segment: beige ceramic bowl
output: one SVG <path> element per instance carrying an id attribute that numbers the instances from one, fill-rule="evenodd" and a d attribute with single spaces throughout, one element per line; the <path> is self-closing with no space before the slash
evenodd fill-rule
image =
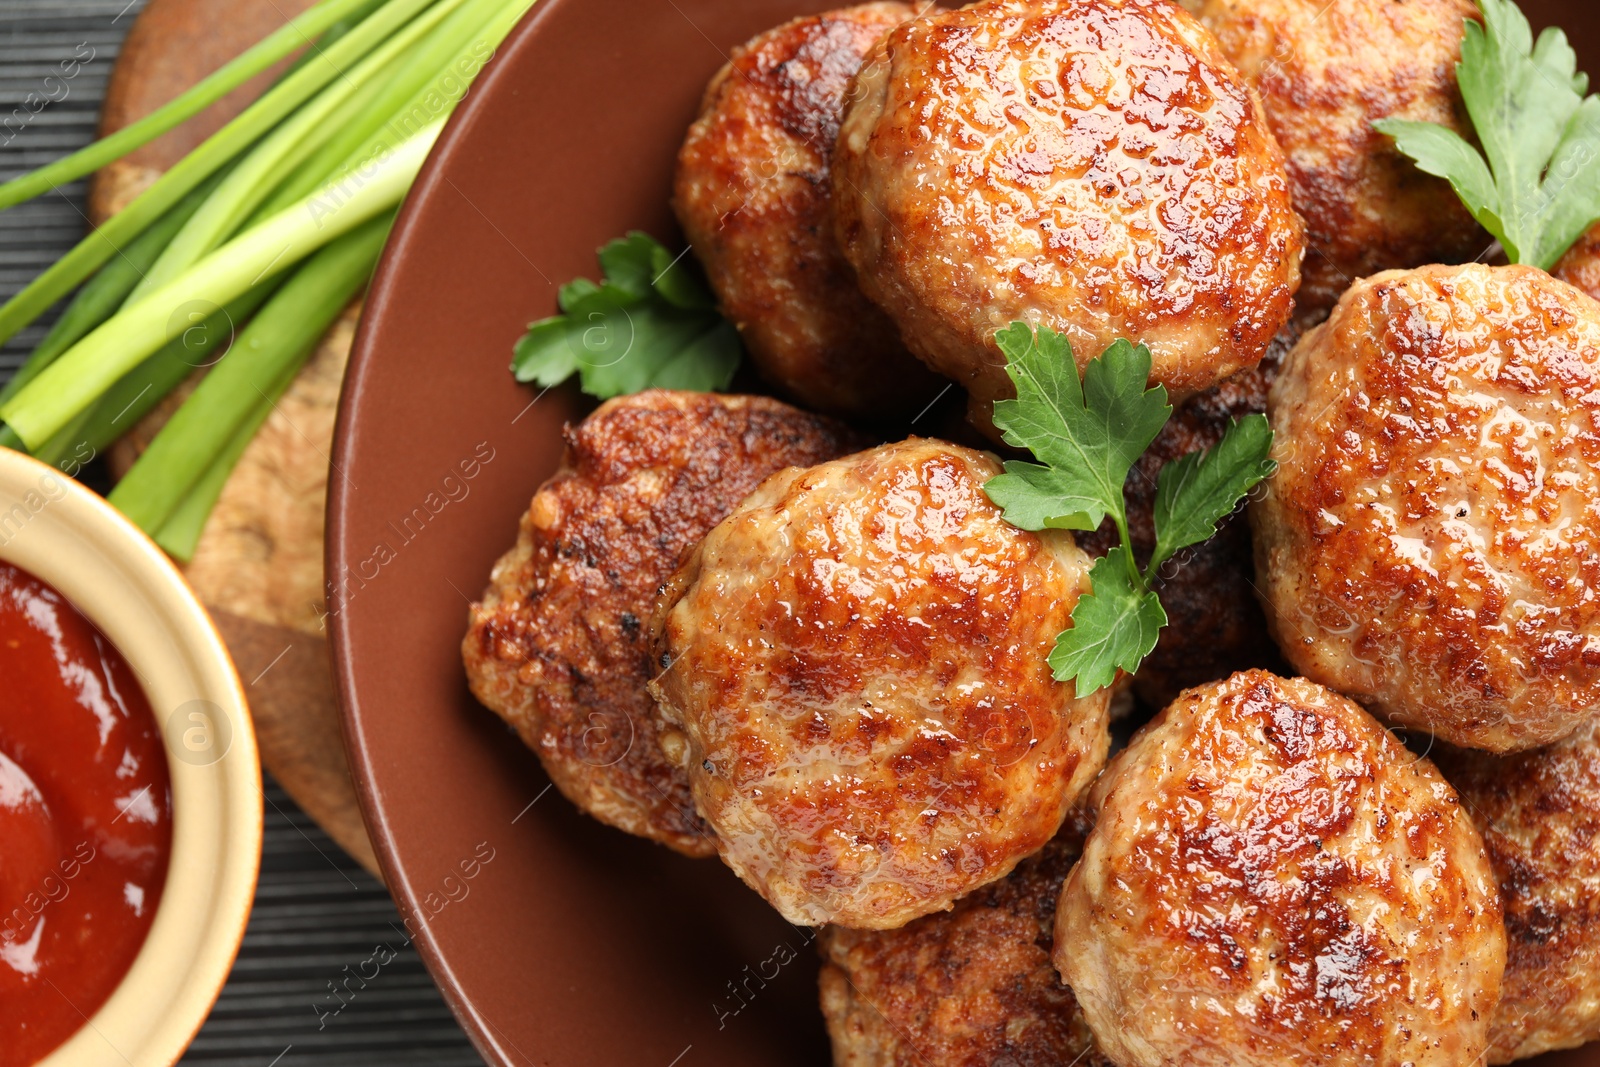
<path id="1" fill-rule="evenodd" d="M 168 1067 L 177 1061 L 210 1010 L 228 974 L 245 929 L 260 863 L 263 805 L 256 743 L 242 689 L 228 654 L 211 621 L 169 560 L 148 538 L 101 499 L 60 472 L 16 452 L 0 448 L 0 559 L 26 570 L 64 594 L 118 648 L 144 682 L 147 700 L 163 729 L 172 785 L 173 839 L 168 878 L 149 935 L 125 979 L 87 1024 L 41 1063 L 53 1067 Z"/>

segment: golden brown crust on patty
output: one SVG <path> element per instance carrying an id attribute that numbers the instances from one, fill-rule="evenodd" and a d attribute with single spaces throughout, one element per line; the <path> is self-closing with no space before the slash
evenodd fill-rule
<path id="1" fill-rule="evenodd" d="M 1551 272 L 1556 278 L 1573 285 L 1592 297 L 1600 300 L 1600 223 L 1584 233 L 1557 263 Z"/>
<path id="2" fill-rule="evenodd" d="M 656 840 L 688 855 L 712 855 L 716 848 L 693 806 L 684 774 L 661 756 L 647 683 L 654 672 L 648 628 L 658 590 L 693 545 L 767 476 L 790 465 L 806 466 L 839 455 L 864 443 L 839 425 L 766 398 L 655 390 L 609 401 L 567 433 L 564 465 L 535 495 L 521 522 L 517 544 L 497 563 L 483 600 L 473 606 L 462 653 L 474 695 L 519 731 L 563 793 L 591 815 L 620 829 Z"/>
<path id="3" fill-rule="evenodd" d="M 926 916 L 894 931 L 854 931 L 830 926 L 820 935 L 825 962 L 820 979 L 821 1001 L 833 1046 L 835 1067 L 1088 1067 L 1111 1067 L 1097 1051 L 1071 992 L 1061 981 L 1051 960 L 1055 907 L 1063 880 L 1077 859 L 1088 823 L 1081 809 L 1069 817 L 1059 836 L 1002 880 L 961 898 L 950 912 Z"/>
<path id="4" fill-rule="evenodd" d="M 840 242 L 868 294 L 894 317 L 908 346 L 934 368 L 968 388 L 978 408 L 1013 391 L 993 334 L 1016 319 L 1065 331 L 1082 366 L 1120 336 L 1141 340 L 1154 352 L 1154 377 L 1179 393 L 1194 393 L 1258 362 L 1289 314 L 1299 275 L 1302 224 L 1291 208 L 1283 160 L 1254 96 L 1201 25 L 1165 0 L 987 0 L 956 11 L 934 12 L 894 29 L 877 47 L 853 85 L 836 151 L 833 188 Z"/>
<path id="5" fill-rule="evenodd" d="M 1124 1067 L 1294 1067 L 1461 1067 L 1482 1053 L 1505 959 L 1505 936 L 1493 873 L 1482 842 L 1449 786 L 1426 759 L 1414 756 L 1354 703 L 1310 683 L 1252 670 L 1186 693 L 1143 729 L 1109 767 L 1091 793 L 1098 819 L 1063 890 L 1057 914 L 1055 958 L 1105 1054 Z"/>
<path id="6" fill-rule="evenodd" d="M 1180 0 L 1218 36 L 1223 51 L 1258 90 L 1269 124 L 1286 156 L 1294 204 L 1306 223 L 1306 253 L 1296 311 L 1320 319 L 1352 282 L 1382 270 L 1470 260 L 1485 251 L 1491 242 L 1445 181 L 1422 173 L 1370 124 L 1385 116 L 1442 124 L 1471 139 L 1471 129 L 1454 77 L 1466 18 L 1480 17 L 1469 0 Z"/>
<path id="7" fill-rule="evenodd" d="M 1459 744 L 1501 752 L 1558 740 L 1600 709 L 1600 413 L 1600 303 L 1532 268 L 1470 265 L 1381 274 L 1352 288 L 1327 323 L 1308 334 L 1290 354 L 1270 396 L 1278 470 L 1253 508 L 1259 582 L 1281 650 L 1301 674 L 1355 698 L 1391 720 Z"/>
<path id="8" fill-rule="evenodd" d="M 661 601 L 663 674 L 650 686 L 670 727 L 661 744 L 687 768 L 697 808 L 717 832 L 721 856 L 792 923 L 894 928 L 999 878 L 1054 836 L 1067 810 L 1102 765 L 1107 748 L 1107 690 L 1082 698 L 1052 677 L 1046 659 L 1086 584 L 1089 561 L 1065 532 L 1029 533 L 1008 525 L 981 486 L 1001 468 L 992 456 L 938 441 L 913 439 L 771 478 L 702 541 Z"/>
<path id="9" fill-rule="evenodd" d="M 1504 1063 L 1556 1049 L 1571 1048 L 1600 1038 L 1600 724 L 1592 720 L 1568 738 L 1549 747 L 1502 758 L 1453 748 L 1436 753 L 1437 764 L 1456 789 L 1484 838 L 1504 902 L 1508 953 L 1501 1000 L 1492 1020 L 1489 1063 Z"/>
<path id="10" fill-rule="evenodd" d="M 939 380 L 905 350 L 893 323 L 862 294 L 834 239 L 829 192 L 829 169 L 846 87 L 870 47 L 889 29 L 917 14 L 910 4 L 881 1 L 792 20 L 741 45 L 708 86 L 702 110 L 680 150 L 673 203 L 688 240 L 705 268 L 724 314 L 739 327 L 752 362 L 765 377 L 803 403 L 823 411 L 884 421 L 919 411 L 940 388 Z"/>

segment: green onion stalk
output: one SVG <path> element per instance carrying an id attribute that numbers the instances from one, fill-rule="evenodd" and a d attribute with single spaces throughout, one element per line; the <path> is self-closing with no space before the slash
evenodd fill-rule
<path id="1" fill-rule="evenodd" d="M 148 276 L 168 245 L 238 163 L 234 159 L 187 194 L 115 256 L 83 286 L 21 368 L 0 389 L 0 404 L 10 397 L 57 356 L 116 311 Z M 279 80 L 294 73 L 367 17 L 383 0 L 365 0 L 364 4 L 335 21 L 316 42 L 316 48 L 308 48 L 286 68 Z M 20 439 L 7 427 L 0 425 L 0 447 L 21 448 Z M 34 452 L 36 457 L 54 464 L 60 452 L 47 447 Z M 90 455 L 97 454 L 104 444 L 96 446 L 82 440 Z M 154 398 L 157 402 L 165 393 L 158 393 Z"/>
<path id="2" fill-rule="evenodd" d="M 489 55 L 531 4 L 533 0 L 468 0 L 443 26 L 406 55 L 368 108 L 339 125 L 335 134 L 311 158 L 300 172 L 285 182 L 259 210 L 264 216 L 309 193 L 318 180 L 359 166 L 376 153 L 388 149 L 424 125 L 449 114 Z"/>
<path id="3" fill-rule="evenodd" d="M 130 244 L 84 285 L 25 363 L 0 390 L 0 404 L 14 395 L 46 366 L 90 330 L 114 313 L 160 256 L 164 248 L 220 181 L 220 173 L 191 192 L 176 206 Z"/>
<path id="4" fill-rule="evenodd" d="M 303 47 L 306 41 L 336 26 L 340 21 L 370 5 L 370 0 L 324 0 L 288 23 L 189 90 L 151 114 L 65 158 L 0 185 L 0 211 L 35 197 L 60 185 L 82 178 L 182 123 L 256 75 Z"/>
<path id="5" fill-rule="evenodd" d="M 0 341 L 7 339 L 80 285 L 78 293 L 18 374 L 0 392 L 0 446 L 24 447 L 48 462 L 75 461 L 102 452 L 189 376 L 203 378 L 111 495 L 111 500 L 177 558 L 188 559 L 228 476 L 323 334 L 369 279 L 401 201 L 445 121 L 477 73 L 534 0 L 325 0 L 145 120 L 41 170 L 0 186 L 0 209 L 88 173 L 164 132 L 321 34 L 262 97 L 162 176 L 135 200 L 0 308 Z"/>
<path id="6" fill-rule="evenodd" d="M 110 501 L 144 529 L 161 534 L 186 499 L 203 481 L 212 503 L 235 462 L 324 333 L 367 282 L 387 237 L 393 217 L 391 213 L 369 220 L 317 252 L 280 287 L 236 338 L 226 358 L 210 371 L 111 493 Z M 162 546 L 184 559 L 194 550 L 186 535 Z"/>
<path id="7" fill-rule="evenodd" d="M 348 103 L 366 104 L 391 66 L 458 5 L 462 0 L 438 0 L 433 7 L 422 13 L 304 105 L 254 146 L 174 237 L 133 292 L 134 298 L 153 292 L 231 237 L 262 201 L 332 135 L 337 113 Z"/>
<path id="8" fill-rule="evenodd" d="M 196 307 L 214 311 L 363 222 L 394 207 L 408 189 L 440 130 L 436 122 L 363 171 L 329 184 L 214 251 L 162 287 L 119 311 L 73 346 L 0 407 L 0 416 L 30 449 L 49 439 L 140 362 L 190 327 Z"/>
<path id="9" fill-rule="evenodd" d="M 88 280 L 22 366 L 0 390 L 1 404 L 92 329 L 106 321 L 123 303 L 148 290 L 158 262 L 165 262 L 166 250 L 239 163 L 237 157 L 190 191 Z M 99 413 L 86 413 L 33 452 L 35 457 L 54 464 L 67 456 L 93 456 L 140 419 L 205 358 L 205 353 L 271 295 L 269 289 L 244 295 L 200 330 L 184 330 L 184 337 L 150 359 L 148 366 L 125 376 L 126 395 L 116 388 L 102 400 Z M 280 82 L 321 55 L 387 0 L 366 0 L 358 10 L 348 11 L 280 75 Z M 0 447 L 21 449 L 22 441 L 10 428 L 0 423 Z M 310 173 L 300 195 L 308 194 L 328 168 Z M 335 114 L 329 121 L 337 125 L 347 119 Z"/>
<path id="10" fill-rule="evenodd" d="M 228 351 L 237 330 L 275 290 L 275 284 L 269 283 L 253 288 L 211 315 L 202 317 L 117 382 L 91 406 L 31 453 L 45 462 L 58 466 L 64 457 L 96 457 L 136 425 L 185 379 L 213 363 Z"/>
<path id="11" fill-rule="evenodd" d="M 0 308 L 0 344 L 7 340 L 85 280 L 190 192 L 274 127 L 373 48 L 431 4 L 434 0 L 389 0 L 383 6 L 271 89 L 233 120 L 172 167 L 122 211 L 94 231 Z M 126 154 L 163 131 L 152 127 L 120 148 Z M 201 82 L 194 91 L 206 90 L 222 71 Z M 323 5 L 337 4 L 342 12 L 351 0 L 323 0 Z M 203 94 L 210 101 L 223 94 L 224 90 Z M 94 154 L 95 166 L 111 161 Z"/>

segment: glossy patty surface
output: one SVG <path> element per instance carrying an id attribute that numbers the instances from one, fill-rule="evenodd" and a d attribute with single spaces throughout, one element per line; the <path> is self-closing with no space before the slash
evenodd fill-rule
<path id="1" fill-rule="evenodd" d="M 1595 225 L 1584 233 L 1557 263 L 1551 272 L 1555 277 L 1575 286 L 1596 299 L 1600 299 L 1600 225 Z"/>
<path id="2" fill-rule="evenodd" d="M 1062 983 L 1051 960 L 1055 906 L 1064 879 L 1078 857 L 1088 821 L 1081 808 L 1069 816 L 1059 835 L 1036 855 L 1021 862 L 1008 877 L 962 898 L 950 912 L 926 916 L 894 931 L 854 931 L 830 926 L 820 935 L 825 962 L 820 978 L 821 1001 L 833 1046 L 835 1067 L 1110 1067 L 1097 1051 L 1071 991 Z"/>
<path id="3" fill-rule="evenodd" d="M 1253 509 L 1259 581 L 1282 652 L 1301 674 L 1356 698 L 1392 721 L 1464 745 L 1503 752 L 1558 740 L 1600 709 L 1600 347 L 1600 303 L 1532 268 L 1471 265 L 1377 275 L 1351 289 L 1327 323 L 1307 335 L 1289 356 L 1269 398 L 1279 467 Z"/>
<path id="4" fill-rule="evenodd" d="M 1600 724 L 1591 721 L 1557 745 L 1504 757 L 1461 750 L 1440 751 L 1438 765 L 1457 790 L 1486 843 L 1504 901 L 1508 954 L 1501 1000 L 1492 1020 L 1489 1063 L 1505 1063 L 1555 1049 L 1570 1048 L 1600 1038 Z"/>
<path id="5" fill-rule="evenodd" d="M 1164 0 L 986 0 L 958 10 L 932 13 L 892 30 L 868 59 L 851 93 L 837 148 L 833 183 L 840 241 L 866 292 L 894 317 L 908 346 L 934 368 L 967 388 L 979 406 L 1012 392 L 993 334 L 1016 319 L 1067 333 L 1081 366 L 1120 336 L 1141 340 L 1154 352 L 1154 377 L 1179 393 L 1197 392 L 1258 361 L 1287 317 L 1299 277 L 1302 227 L 1291 207 L 1283 159 L 1252 92 L 1198 21 Z"/>
<path id="6" fill-rule="evenodd" d="M 1315 320 L 1323 317 L 1353 281 L 1383 270 L 1468 260 L 1484 252 L 1491 242 L 1445 181 L 1420 172 L 1371 122 L 1387 116 L 1444 125 L 1471 139 L 1470 124 L 1456 84 L 1455 68 L 1467 18 L 1478 18 L 1476 4 L 1460 0 L 1181 0 L 1218 38 L 1225 54 L 1257 89 L 1269 123 L 1286 156 L 1294 204 L 1306 223 L 1306 253 L 1296 311 Z"/>
<path id="7" fill-rule="evenodd" d="M 706 269 L 724 314 L 738 326 L 752 361 L 765 377 L 806 405 L 826 412 L 881 419 L 917 413 L 940 389 L 939 380 L 905 350 L 894 324 L 862 294 L 834 239 L 829 187 L 830 166 L 846 88 L 865 55 L 886 31 L 916 14 L 910 4 L 881 1 L 796 19 L 758 36 L 737 49 L 708 86 L 701 112 L 680 150 L 673 203 L 690 245 Z"/>
<path id="8" fill-rule="evenodd" d="M 708 829 L 695 812 L 685 775 L 662 757 L 646 684 L 653 674 L 649 627 L 656 595 L 688 550 L 766 476 L 791 465 L 804 466 L 839 455 L 863 443 L 838 425 L 769 399 L 657 390 L 609 401 L 567 433 L 563 467 L 538 490 L 520 524 L 517 544 L 497 562 L 482 601 L 473 605 L 462 653 L 474 695 L 519 731 L 564 795 L 597 819 L 695 856 L 715 853 Z"/>
<path id="9" fill-rule="evenodd" d="M 669 727 L 662 744 L 687 769 L 698 809 L 716 831 L 723 860 L 793 923 L 881 929 L 902 925 L 1002 876 L 1053 837 L 1071 804 L 1104 763 L 1108 691 L 1078 699 L 1071 685 L 1053 680 L 1046 659 L 1087 582 L 1088 559 L 1064 531 L 1037 535 L 1007 525 L 981 488 L 1001 468 L 993 456 L 937 441 L 913 439 L 772 478 L 706 537 L 663 599 L 662 674 L 652 686 Z"/>
<path id="10" fill-rule="evenodd" d="M 1311 683 L 1251 670 L 1187 692 L 1138 733 L 1093 789 L 1099 817 L 1063 890 L 1057 917 L 1054 957 L 1102 1048 L 1120 1067 L 1284 1067 L 1290 1065 L 1389 1067 L 1462 1067 L 1484 1051 L 1505 957 L 1505 935 L 1492 871 L 1481 840 L 1451 789 L 1427 760 L 1412 755 L 1357 705 Z"/>

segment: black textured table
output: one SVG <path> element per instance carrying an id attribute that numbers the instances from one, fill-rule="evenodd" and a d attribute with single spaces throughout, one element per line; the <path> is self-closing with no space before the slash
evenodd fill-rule
<path id="1" fill-rule="evenodd" d="M 273 782 L 266 782 L 266 827 L 261 877 L 244 945 L 220 1000 L 183 1063 L 259 1067 L 328 1067 L 369 1064 L 467 1067 L 481 1063 L 406 939 L 399 915 L 384 889 L 335 846 Z M 102 94 L 119 46 L 143 0 L 0 0 L 0 180 L 49 161 L 91 140 Z M 85 232 L 82 183 L 0 214 L 0 299 L 8 298 L 74 244 Z M 53 312 L 0 350 L 0 382 L 8 377 L 53 319 Z M 76 60 L 77 75 L 62 79 L 63 60 Z"/>

